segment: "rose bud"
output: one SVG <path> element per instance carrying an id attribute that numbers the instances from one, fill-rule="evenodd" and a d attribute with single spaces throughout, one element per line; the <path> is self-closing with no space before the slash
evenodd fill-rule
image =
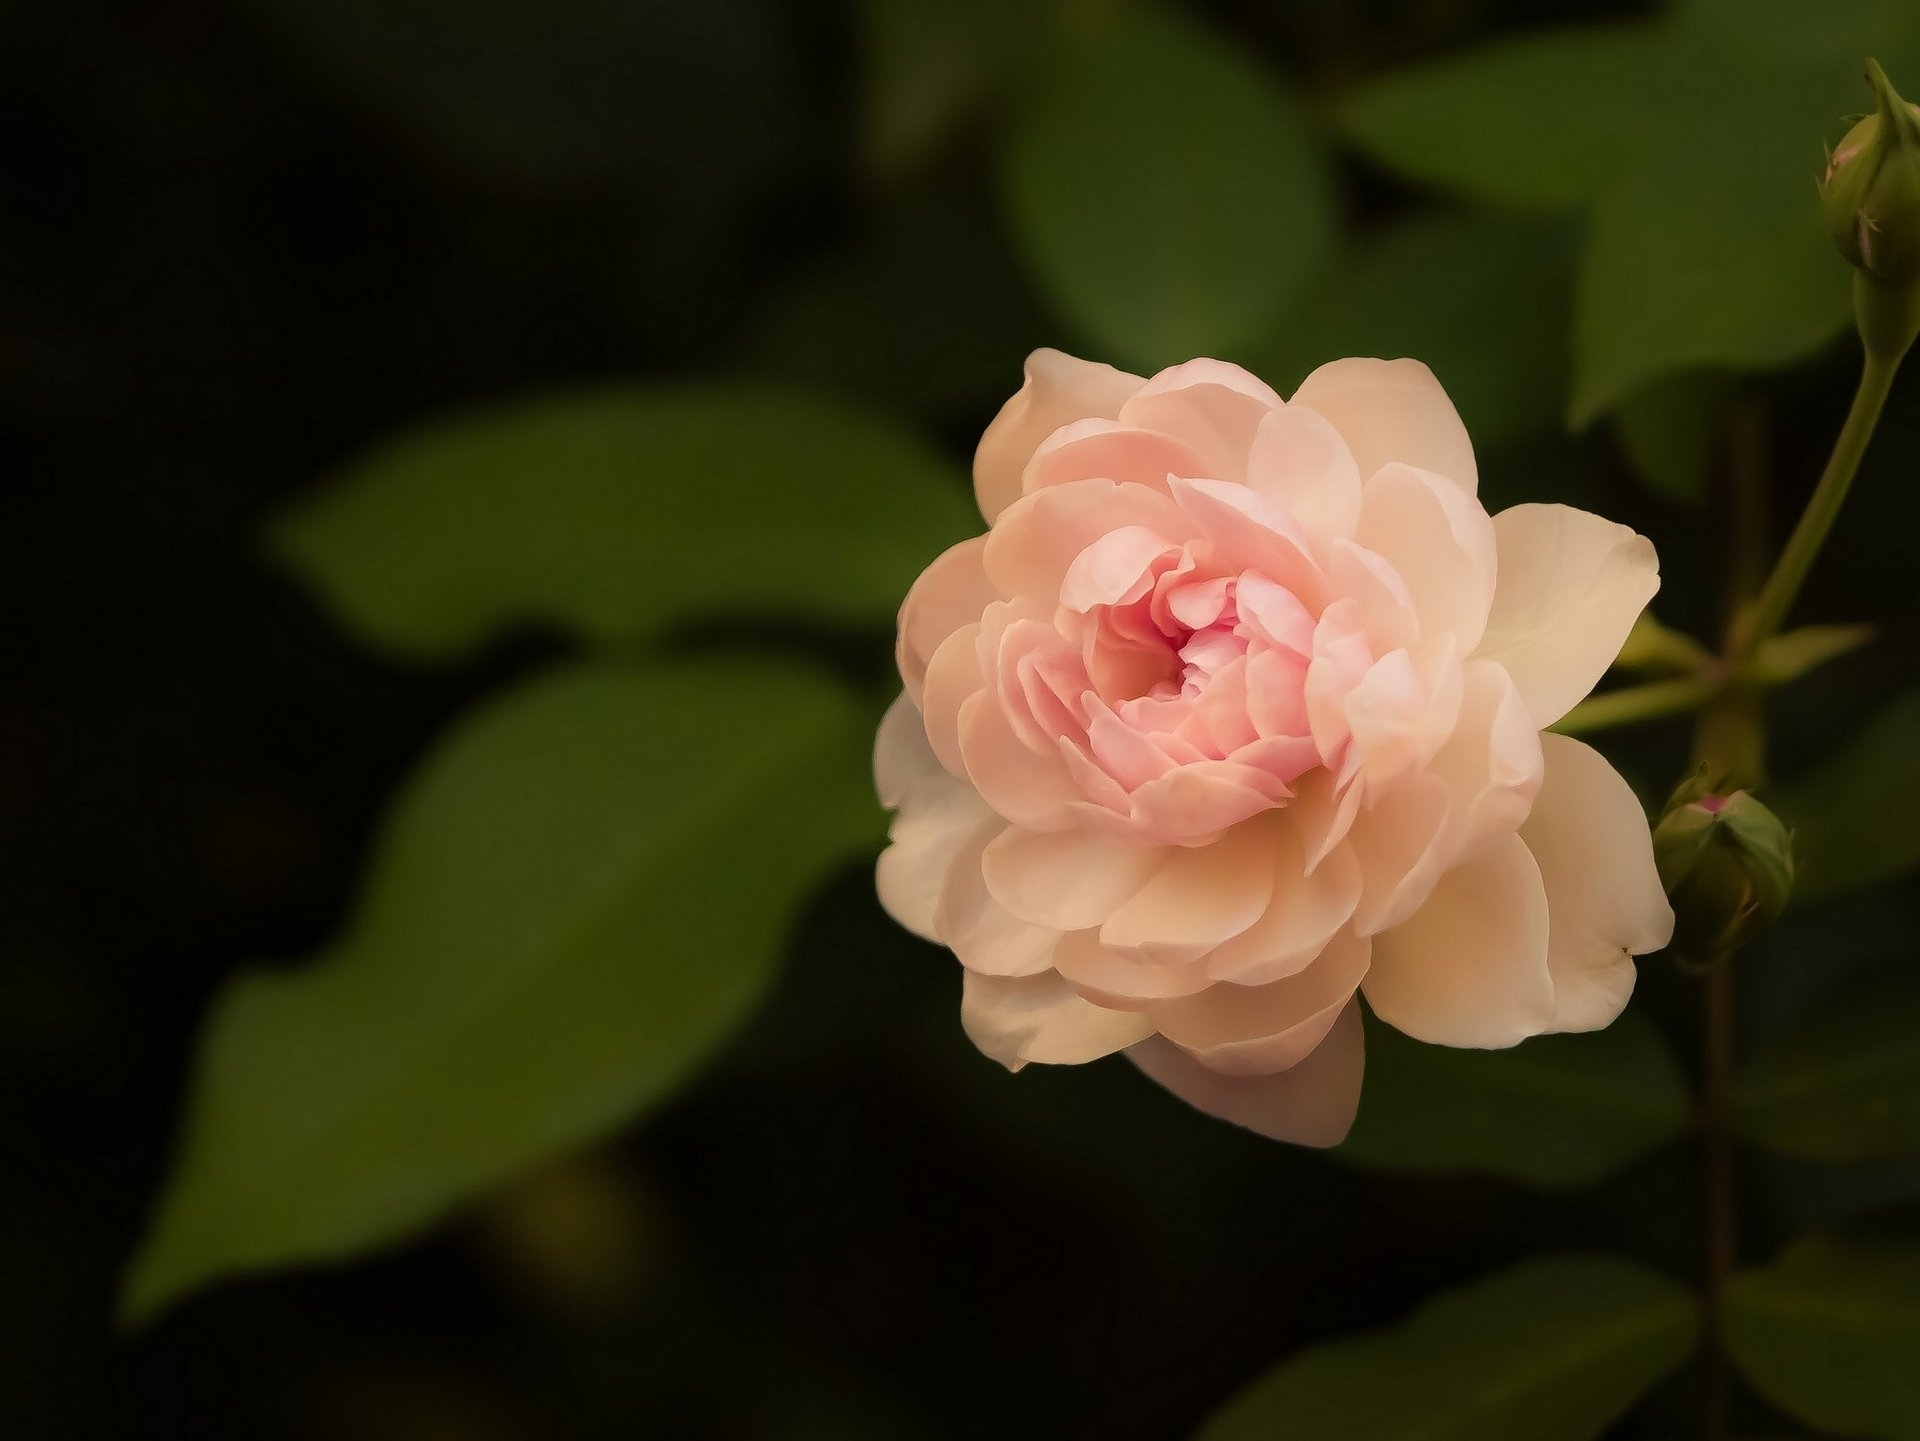
<path id="1" fill-rule="evenodd" d="M 1876 95 L 1877 112 L 1857 122 L 1833 151 L 1821 188 L 1822 211 L 1841 254 L 1859 271 L 1854 298 L 1862 336 L 1870 352 L 1896 356 L 1905 352 L 1920 325 L 1920 108 L 1897 95 L 1877 61 L 1868 60 L 1868 78 Z"/>
<path id="2" fill-rule="evenodd" d="M 876 876 L 882 903 L 900 923 L 954 952 L 964 977 L 960 1020 L 977 1047 L 1006 1066 L 1085 1063 L 1117 1051 L 1194 1107 L 1276 1138 L 1322 1146 L 1341 1141 L 1356 1112 L 1363 1068 L 1361 996 L 1379 1021 L 1431 1043 L 1488 1049 L 1611 1023 L 1635 985 L 1634 956 L 1664 946 L 1673 926 L 1639 801 L 1598 751 L 1546 731 L 1604 674 L 1659 582 L 1652 544 L 1626 527 L 1560 504 L 1484 509 L 1468 434 L 1438 380 L 1416 360 L 1344 359 L 1320 367 L 1287 399 L 1242 368 L 1202 358 L 1147 378 L 1042 350 L 979 444 L 973 475 L 987 531 L 934 559 L 900 610 L 897 657 L 904 689 L 876 738 L 876 782 L 895 819 Z"/>
<path id="3" fill-rule="evenodd" d="M 1789 832 L 1775 814 L 1745 790 L 1688 798 L 1685 787 L 1654 831 L 1653 842 L 1658 871 L 1676 912 L 1674 948 L 1692 961 L 1709 961 L 1748 941 L 1782 910 L 1791 892 L 1794 870 Z"/>

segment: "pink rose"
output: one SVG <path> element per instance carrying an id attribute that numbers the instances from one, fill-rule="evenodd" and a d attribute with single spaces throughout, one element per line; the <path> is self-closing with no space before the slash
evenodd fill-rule
<path id="1" fill-rule="evenodd" d="M 1488 518 L 1466 430 L 1433 374 L 1415 360 L 1340 359 L 1314 372 L 1289 402 L 1239 367 L 1202 358 L 1144 379 L 1043 349 L 978 446 L 974 487 L 990 530 L 940 555 L 912 587 L 899 615 L 898 662 L 906 690 L 880 727 L 874 764 L 882 802 L 897 811 L 877 875 L 881 901 L 903 925 L 954 950 L 964 968 L 963 1026 L 982 1051 L 1007 1065 L 1082 1063 L 1122 1049 L 1151 1077 L 1200 1108 L 1277 1138 L 1328 1146 L 1344 1137 L 1357 1107 L 1363 1058 L 1356 992 L 1387 1022 L 1424 1041 L 1499 1048 L 1543 1032 L 1603 1028 L 1620 1012 L 1635 982 L 1633 956 L 1665 945 L 1672 925 L 1639 803 L 1606 761 L 1579 741 L 1543 733 L 1600 679 L 1659 583 L 1652 545 L 1629 529 L 1563 505 L 1521 505 Z"/>

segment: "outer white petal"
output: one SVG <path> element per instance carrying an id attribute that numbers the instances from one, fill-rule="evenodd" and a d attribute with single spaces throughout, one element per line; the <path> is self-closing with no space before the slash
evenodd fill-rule
<path id="1" fill-rule="evenodd" d="M 1518 835 L 1492 842 L 1480 855 L 1444 875 L 1424 905 L 1408 921 L 1375 937 L 1372 968 L 1362 989 L 1380 1018 L 1418 1040 L 1460 1047 L 1503 1048 L 1552 1028 L 1555 1007 L 1553 979 L 1547 965 L 1548 913 L 1539 868 Z"/>
<path id="2" fill-rule="evenodd" d="M 1137 951 L 1150 960 L 1173 962 L 1194 961 L 1227 939 L 1244 931 L 1261 918 L 1268 906 L 1276 881 L 1277 837 L 1274 826 L 1257 821 L 1230 829 L 1205 846 L 1172 848 L 1165 863 L 1141 888 L 1108 916 L 1100 929 L 1100 940 L 1105 946 Z"/>
<path id="3" fill-rule="evenodd" d="M 915 783 L 903 798 L 890 829 L 890 843 L 876 862 L 876 888 L 883 907 L 896 921 L 927 940 L 939 940 L 934 917 L 957 860 L 969 846 L 981 824 L 993 815 L 969 785 L 937 770 Z"/>
<path id="4" fill-rule="evenodd" d="M 873 766 L 877 793 L 882 805 L 889 810 L 898 809 L 916 782 L 940 770 L 940 763 L 929 745 L 923 721 L 911 698 L 904 691 L 889 707 L 876 732 Z"/>
<path id="5" fill-rule="evenodd" d="M 1292 405 L 1305 405 L 1326 417 L 1344 437 L 1364 480 L 1390 462 L 1398 461 L 1440 474 L 1472 493 L 1477 491 L 1477 468 L 1468 434 L 1448 396 L 1426 365 L 1412 359 L 1348 358 L 1327 363 L 1309 375 L 1292 398 Z"/>
<path id="6" fill-rule="evenodd" d="M 1418 619 L 1423 641 L 1431 643 L 1441 631 L 1452 632 L 1461 654 L 1469 652 L 1481 641 L 1495 589 L 1496 547 L 1492 523 L 1478 500 L 1441 475 L 1390 462 L 1366 481 L 1355 537 L 1357 543 L 1387 560 L 1404 584 Z"/>
<path id="7" fill-rule="evenodd" d="M 1080 1064 L 1131 1046 L 1150 1033 L 1151 1025 L 1142 1013 L 1106 1010 L 1086 1000 L 1051 973 L 1021 978 L 990 977 L 966 972 L 960 1018 L 967 1035 L 983 1053 L 1015 1071 L 1029 1063 Z"/>
<path id="8" fill-rule="evenodd" d="M 1262 986 L 1251 987 L 1222 983 L 1190 997 L 1158 1003 L 1148 1010 L 1159 1032 L 1212 1070 L 1229 1076 L 1268 1075 L 1297 1064 L 1322 1041 L 1352 998 L 1368 968 L 1371 944 L 1348 933 L 1336 937 L 1310 964 L 1298 973 Z"/>
<path id="9" fill-rule="evenodd" d="M 1021 494 L 1022 475 L 1035 450 L 1057 429 L 1076 420 L 1095 417 L 1114 419 L 1127 399 L 1145 383 L 1141 377 L 1045 348 L 1033 352 L 1025 363 L 1025 383 L 989 424 L 976 450 L 973 467 L 975 492 L 980 509 L 989 523 Z"/>
<path id="10" fill-rule="evenodd" d="M 1364 1064 L 1364 1042 L 1357 1005 L 1348 1004 L 1324 1040 L 1306 1058 L 1289 1069 L 1269 1076 L 1239 1077 L 1216 1073 L 1163 1037 L 1155 1036 L 1131 1048 L 1127 1054 L 1145 1074 L 1196 1108 L 1274 1139 L 1325 1148 L 1343 1141 L 1357 1112 Z"/>
<path id="11" fill-rule="evenodd" d="M 1659 587 L 1658 561 L 1650 541 L 1629 528 L 1565 505 L 1527 504 L 1506 509 L 1492 520 L 1498 544 L 1498 581 L 1485 634 L 1475 654 L 1501 663 L 1513 678 L 1537 726 L 1551 725 L 1588 694 L 1616 658 L 1633 624 Z"/>
<path id="12" fill-rule="evenodd" d="M 1601 755 L 1577 740 L 1548 733 L 1541 738 L 1545 761 L 1545 781 L 1520 834 L 1538 862 L 1546 892 L 1549 920 L 1548 964 L 1555 986 L 1554 1030 L 1581 1031 L 1605 1027 L 1623 1010 L 1635 982 L 1633 956 L 1660 949 L 1670 941 L 1674 919 L 1656 871 L 1647 820 L 1630 788 Z"/>

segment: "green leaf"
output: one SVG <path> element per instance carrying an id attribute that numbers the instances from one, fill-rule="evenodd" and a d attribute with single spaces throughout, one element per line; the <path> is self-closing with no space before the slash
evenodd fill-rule
<path id="1" fill-rule="evenodd" d="M 1920 831 L 1905 800 L 1920 789 L 1920 688 L 1906 692 L 1880 712 L 1862 732 L 1815 771 L 1782 788 L 1774 798 L 1774 808 L 1793 828 L 1797 868 L 1796 899 L 1803 901 L 1859 889 L 1920 867 Z"/>
<path id="2" fill-rule="evenodd" d="M 1704 503 L 1725 442 L 1733 387 L 1729 376 L 1717 370 L 1668 375 L 1617 403 L 1611 416 L 1614 432 L 1632 468 L 1649 490 L 1674 504 L 1697 508 Z"/>
<path id="3" fill-rule="evenodd" d="M 768 614 L 876 624 L 889 620 L 914 577 L 941 549 L 980 527 L 957 475 L 914 438 L 871 416 L 819 399 L 768 389 L 636 385 L 520 402 L 433 423 L 374 450 L 281 520 L 272 537 L 280 556 L 317 589 L 342 621 L 372 641 L 415 656 L 447 656 L 517 622 L 548 621 L 600 642 L 643 636 L 698 616 Z"/>
<path id="4" fill-rule="evenodd" d="M 1402 222 L 1333 267 L 1253 351 L 1250 367 L 1287 393 L 1317 365 L 1340 355 L 1413 356 L 1429 364 L 1452 398 L 1480 448 L 1561 429 L 1567 380 L 1565 339 L 1570 322 L 1573 235 L 1565 224 L 1531 218 L 1438 214 Z"/>
<path id="5" fill-rule="evenodd" d="M 1771 76 L 1755 64 L 1742 78 L 1768 93 L 1729 99 L 1726 108 L 1695 118 L 1599 204 L 1592 218 L 1576 290 L 1572 420 L 1582 426 L 1627 396 L 1676 370 L 1716 367 L 1766 369 L 1805 357 L 1837 334 L 1849 316 L 1849 272 L 1835 253 L 1820 217 L 1815 192 L 1823 114 L 1818 103 L 1792 104 L 1794 75 Z M 1787 123 L 1767 105 L 1780 104 Z"/>
<path id="6" fill-rule="evenodd" d="M 1650 1386 L 1683 1362 L 1694 1346 L 1698 1323 L 1695 1299 L 1669 1280 L 1635 1263 L 1608 1256 L 1561 1256 L 1530 1261 L 1434 1299 L 1393 1328 L 1312 1348 L 1288 1360 L 1256 1382 L 1201 1429 L 1197 1441 L 1269 1441 L 1278 1436 L 1317 1441 L 1592 1441 Z"/>
<path id="7" fill-rule="evenodd" d="M 1882 1441 L 1920 1441 L 1920 1383 L 1916 1383 L 1915 1362 L 1920 1356 L 1920 1237 L 1884 1233 L 1813 1238 L 1796 1243 L 1772 1264 L 1735 1275 L 1728 1289 L 1724 1315 L 1727 1350 L 1755 1388 L 1778 1406 L 1827 1432 Z"/>
<path id="8" fill-rule="evenodd" d="M 1732 1095 L 1736 1128 L 1747 1138 L 1785 1155 L 1839 1163 L 1920 1154 L 1920 968 L 1908 954 L 1839 983 L 1793 1030 L 1755 1055 L 1740 1071 Z"/>
<path id="9" fill-rule="evenodd" d="M 1650 25 L 1564 27 L 1493 43 L 1472 51 L 1400 69 L 1349 97 L 1337 112 L 1345 135 L 1378 162 L 1415 179 L 1497 205 L 1568 210 L 1591 203 L 1638 160 L 1671 117 L 1678 68 L 1665 29 Z"/>
<path id="10" fill-rule="evenodd" d="M 1593 1183 L 1684 1132 L 1690 1114 L 1685 1080 L 1658 1034 L 1637 1012 L 1629 1011 L 1602 1032 L 1538 1037 L 1504 1051 L 1467 1050 L 1422 1044 L 1381 1023 L 1369 1024 L 1366 1084 L 1356 1125 L 1336 1154 L 1363 1166 L 1392 1170 L 1481 1171 L 1545 1188 L 1569 1188 Z"/>
<path id="11" fill-rule="evenodd" d="M 704 1061 L 764 992 L 795 904 L 825 869 L 878 835 L 858 708 L 827 678 L 787 664 L 738 659 L 640 669 L 582 666 L 540 679 L 483 708 L 444 740 L 399 797 L 377 848 L 356 914 L 336 944 L 299 970 L 244 973 L 217 1001 L 201 1045 L 181 1152 L 123 1293 L 123 1313 L 135 1321 L 221 1276 L 343 1257 L 409 1235 L 500 1180 L 620 1125 L 663 1099 Z"/>
<path id="12" fill-rule="evenodd" d="M 1116 358 L 1150 370 L 1198 355 L 1220 354 L 1261 333 L 1286 303 L 1302 292 L 1332 243 L 1332 208 L 1324 162 L 1302 113 L 1269 73 L 1232 46 L 1184 23 L 1137 10 L 1124 15 L 1049 79 L 1009 140 L 1004 179 L 1013 227 L 1035 277 L 1061 313 Z"/>
<path id="13" fill-rule="evenodd" d="M 856 9 L 864 81 L 860 143 L 868 170 L 884 178 L 895 178 L 921 167 L 946 141 L 1019 76 L 1055 48 L 1051 17 L 1037 14 L 1030 0 L 973 0 L 962 6 L 947 0 L 861 0 Z"/>

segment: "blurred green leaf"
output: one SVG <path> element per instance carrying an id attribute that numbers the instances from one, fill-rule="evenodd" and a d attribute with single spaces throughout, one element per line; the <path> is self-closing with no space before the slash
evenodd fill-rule
<path id="1" fill-rule="evenodd" d="M 1735 1126 L 1749 1139 L 1781 1153 L 1818 1161 L 1847 1162 L 1920 1154 L 1920 968 L 1909 955 L 1839 983 L 1788 1035 L 1769 1044 L 1741 1068 L 1733 1093 Z"/>
<path id="2" fill-rule="evenodd" d="M 1348 98 L 1337 111 L 1344 133 L 1374 159 L 1400 173 L 1492 204 L 1530 208 L 1571 209 L 1589 205 L 1632 165 L 1669 122 L 1675 109 L 1676 59 L 1664 28 L 1651 25 L 1563 27 L 1492 43 L 1465 53 L 1406 67 L 1373 82 Z"/>
<path id="3" fill-rule="evenodd" d="M 327 483 L 275 527 L 274 547 L 348 626 L 383 646 L 425 657 L 457 652 L 516 622 L 548 620 L 595 640 L 630 639 L 697 616 L 770 614 L 878 624 L 890 619 L 914 576 L 942 549 L 980 527 L 957 475 L 914 437 L 863 413 L 808 396 L 741 388 L 662 385 L 619 388 L 516 403 L 433 423 L 382 446 Z"/>
<path id="4" fill-rule="evenodd" d="M 243 974 L 217 1001 L 201 1046 L 181 1151 L 125 1287 L 123 1314 L 137 1320 L 218 1277 L 267 1267 L 340 1258 L 406 1235 L 523 1168 L 605 1132 L 662 1100 L 712 1052 L 764 992 L 795 904 L 821 873 L 879 833 L 866 773 L 867 736 L 856 706 L 829 679 L 785 663 L 741 659 L 647 668 L 580 667 L 542 678 L 485 707 L 445 739 L 402 793 L 385 827 L 355 917 L 335 945 L 300 970 Z"/>
<path id="5" fill-rule="evenodd" d="M 868 171 L 892 179 L 918 168 L 958 129 L 1054 47 L 1053 17 L 1027 0 L 970 0 L 965 5 L 946 0 L 860 0 L 856 11 L 864 75 L 860 142 Z"/>
<path id="6" fill-rule="evenodd" d="M 1561 429 L 1567 380 L 1565 339 L 1570 322 L 1573 232 L 1558 222 L 1484 215 L 1438 214 L 1418 217 L 1392 227 L 1356 254 L 1336 260 L 1300 304 L 1287 312 L 1250 357 L 1250 367 L 1287 393 L 1317 365 L 1340 355 L 1415 356 L 1429 365 L 1450 394 L 1479 447 Z"/>
<path id="7" fill-rule="evenodd" d="M 1368 1025 L 1367 1075 L 1356 1125 L 1336 1154 L 1357 1164 L 1391 1170 L 1480 1171 L 1547 1188 L 1569 1188 L 1593 1183 L 1683 1133 L 1689 1121 L 1686 1082 L 1656 1030 L 1635 1011 L 1628 1011 L 1602 1032 L 1537 1037 L 1502 1052 L 1424 1045 L 1377 1021 Z"/>
<path id="8" fill-rule="evenodd" d="M 1828 1432 L 1883 1441 L 1920 1441 L 1920 1384 L 1916 1383 L 1915 1362 L 1920 1356 L 1920 1238 L 1883 1232 L 1852 1237 L 1822 1236 L 1799 1241 L 1771 1264 L 1735 1275 L 1726 1296 L 1725 1329 L 1728 1350 L 1754 1387 L 1776 1405 Z"/>
<path id="9" fill-rule="evenodd" d="M 1779 789 L 1771 804 L 1793 829 L 1797 870 L 1795 896 L 1803 901 L 1861 888 L 1920 867 L 1920 826 L 1916 826 L 1910 800 L 1920 789 L 1920 689 L 1908 691 L 1878 713 L 1863 731 L 1811 773 Z"/>
<path id="10" fill-rule="evenodd" d="M 341 103 L 401 132 L 410 142 L 481 177 L 540 192 L 586 184 L 623 186 L 652 198 L 705 207 L 727 193 L 739 197 L 790 172 L 797 147 L 815 143 L 792 126 L 791 115 L 805 104 L 804 56 L 791 9 L 777 0 L 705 0 L 699 5 L 634 4 L 629 0 L 234 0 L 242 15 L 279 40 Z M 674 223 L 673 206 L 661 207 L 662 223 Z"/>
<path id="11" fill-rule="evenodd" d="M 1920 16 L 1902 0 L 1844 0 L 1829 8 L 1770 3 L 1763 19 L 1726 0 L 1703 0 L 1665 21 L 1625 27 L 1544 32 L 1387 76 L 1352 97 L 1341 112 L 1347 133 L 1379 161 L 1413 177 L 1497 204 L 1587 210 L 1591 216 L 1578 268 L 1571 419 L 1582 425 L 1677 371 L 1706 368 L 1765 369 L 1807 356 L 1841 330 L 1848 314 L 1848 275 L 1825 234 L 1814 198 L 1823 140 L 1836 137 L 1844 116 L 1865 106 L 1859 58 L 1877 52 L 1893 71 L 1920 63 Z"/>
<path id="12" fill-rule="evenodd" d="M 1615 434 L 1630 465 L 1649 490 L 1674 504 L 1697 508 L 1704 503 L 1725 442 L 1733 383 L 1723 371 L 1703 371 L 1668 375 L 1617 403 L 1611 417 Z"/>
<path id="13" fill-rule="evenodd" d="M 1062 314 L 1118 360 L 1150 370 L 1195 356 L 1224 353 L 1259 334 L 1311 279 L 1333 240 L 1332 205 L 1324 162 L 1304 115 L 1269 71 L 1217 37 L 1150 11 L 1128 11 L 1049 77 L 1009 140 L 1004 182 L 1013 227 L 1037 281 Z"/>
<path id="14" fill-rule="evenodd" d="M 1694 1346 L 1698 1325 L 1695 1300 L 1676 1284 L 1636 1263 L 1608 1256 L 1559 1256 L 1530 1261 L 1435 1298 L 1393 1328 L 1309 1348 L 1258 1380 L 1200 1430 L 1197 1441 L 1264 1441 L 1283 1436 L 1325 1441 L 1588 1441 L 1601 1435 L 1653 1383 L 1682 1363 Z"/>

